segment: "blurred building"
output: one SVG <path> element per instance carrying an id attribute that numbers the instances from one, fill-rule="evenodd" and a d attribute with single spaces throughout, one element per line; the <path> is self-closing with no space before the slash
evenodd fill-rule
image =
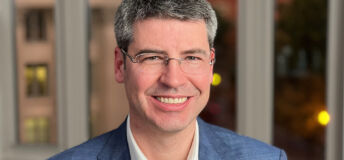
<path id="1" fill-rule="evenodd" d="M 25 144 L 34 144 L 41 143 L 56 144 L 57 124 L 56 120 L 57 116 L 56 103 L 56 80 L 55 55 L 55 22 L 54 11 L 55 3 L 53 0 L 47 1 L 29 0 L 15 0 L 16 12 L 16 34 L 17 70 L 18 82 L 18 102 L 19 142 Z M 91 0 L 89 4 L 90 12 L 89 52 L 90 84 L 89 100 L 90 106 L 91 134 L 95 136 L 110 130 L 114 128 L 121 123 L 128 110 L 125 94 L 121 86 L 114 81 L 113 60 L 113 54 L 115 45 L 115 41 L 113 32 L 113 16 L 119 2 L 106 0 Z"/>
<path id="2" fill-rule="evenodd" d="M 17 84 L 18 112 L 19 134 L 19 139 L 20 143 L 47 143 L 56 144 L 56 86 L 55 63 L 55 38 L 54 5 L 53 1 L 34 1 L 16 0 L 16 48 Z"/>

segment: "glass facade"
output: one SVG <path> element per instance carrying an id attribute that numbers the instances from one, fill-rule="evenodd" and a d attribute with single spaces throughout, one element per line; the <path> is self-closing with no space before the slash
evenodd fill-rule
<path id="1" fill-rule="evenodd" d="M 276 4 L 275 21 L 276 25 L 275 36 L 275 68 L 274 129 L 274 144 L 286 150 L 289 159 L 324 159 L 325 145 L 325 130 L 330 117 L 326 111 L 325 98 L 326 61 L 327 27 L 327 0 L 304 0 L 300 1 L 294 0 L 278 0 Z"/>

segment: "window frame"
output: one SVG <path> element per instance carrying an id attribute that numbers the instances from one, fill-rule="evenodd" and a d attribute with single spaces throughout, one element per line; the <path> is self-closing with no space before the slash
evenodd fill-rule
<path id="1" fill-rule="evenodd" d="M 342 63 L 344 60 L 344 45 L 342 44 L 344 40 L 344 21 L 342 17 L 344 17 L 344 2 L 341 0 L 330 0 L 329 3 L 328 33 L 327 52 L 328 57 L 327 60 L 327 89 L 326 100 L 328 110 L 331 116 L 331 120 L 327 128 L 326 133 L 325 160 L 326 159 L 330 160 L 335 159 L 344 159 L 344 146 L 343 148 L 344 140 L 344 113 L 343 109 L 344 101 L 343 103 L 344 89 L 344 66 Z"/>
<path id="2" fill-rule="evenodd" d="M 56 0 L 56 7 L 55 17 L 56 21 L 56 45 L 57 91 L 58 135 L 58 145 L 61 150 L 64 150 L 72 147 L 85 141 L 89 138 L 89 113 L 89 106 L 88 101 L 89 97 L 88 86 L 88 29 L 88 0 Z"/>
<path id="3" fill-rule="evenodd" d="M 56 0 L 55 16 L 56 24 L 56 59 L 58 131 L 58 146 L 26 146 L 17 144 L 16 88 L 15 37 L 15 16 L 13 0 L 0 0 L 0 35 L 0 47 L 1 51 L 0 58 L 0 99 L 0 159 L 45 159 L 53 154 L 83 142 L 89 138 L 88 78 L 88 23 L 88 0 Z M 273 64 L 273 20 L 274 0 L 239 0 L 238 34 L 238 98 L 238 111 L 237 120 L 238 132 L 247 135 L 260 139 L 271 144 L 272 136 L 272 114 L 273 82 L 272 78 Z M 342 65 L 344 48 L 340 43 L 344 41 L 344 20 L 339 18 L 344 16 L 344 3 L 340 0 L 331 0 L 329 7 L 329 26 L 327 76 L 327 105 L 332 119 L 327 129 L 326 140 L 326 159 L 342 159 L 344 155 L 343 141 L 344 125 L 343 105 L 344 65 Z M 256 57 L 254 64 L 251 56 L 253 50 Z M 257 113 L 253 107 L 263 109 Z M 265 74 L 252 74 L 258 71 Z M 258 133 L 255 125 L 259 126 Z M 258 38 L 249 38 L 253 36 Z"/>
<path id="4" fill-rule="evenodd" d="M 274 21 L 273 17 L 274 13 L 274 0 L 257 0 L 253 1 L 249 0 L 238 0 L 238 15 L 237 62 L 238 66 L 237 77 L 237 125 L 237 131 L 242 134 L 261 140 L 267 143 L 272 143 L 273 109 L 273 73 L 274 67 L 273 63 L 274 57 L 273 51 L 274 41 Z"/>

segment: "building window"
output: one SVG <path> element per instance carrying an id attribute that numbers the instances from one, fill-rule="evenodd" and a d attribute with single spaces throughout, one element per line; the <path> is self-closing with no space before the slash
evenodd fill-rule
<path id="1" fill-rule="evenodd" d="M 49 118 L 45 117 L 29 117 L 24 120 L 24 137 L 22 140 L 22 142 L 28 144 L 32 144 L 49 143 L 50 127 L 50 125 Z"/>
<path id="2" fill-rule="evenodd" d="M 216 12 L 217 17 L 218 21 L 218 28 L 217 33 L 214 44 L 215 49 L 216 53 L 216 62 L 214 66 L 214 72 L 212 86 L 208 103 L 204 110 L 201 112 L 200 117 L 207 122 L 232 130 L 236 130 L 236 92 L 237 94 L 236 87 L 237 86 L 236 79 L 236 50 L 235 46 L 237 45 L 235 34 L 236 36 L 237 18 L 236 20 L 237 10 L 237 0 L 228 0 L 226 1 L 210 1 Z"/>
<path id="3" fill-rule="evenodd" d="M 275 95 L 274 122 L 274 144 L 279 147 L 283 148 L 287 153 L 289 159 L 305 159 L 320 160 L 324 159 L 325 151 L 325 134 L 326 126 L 330 120 L 325 101 L 326 95 L 326 59 L 327 55 L 326 50 L 327 32 L 327 15 L 328 11 L 327 6 L 328 0 L 305 0 L 301 1 L 297 0 L 277 0 L 275 16 L 276 29 L 275 40 L 275 87 L 274 91 Z"/>
<path id="4" fill-rule="evenodd" d="M 32 97 L 47 96 L 48 94 L 48 66 L 45 64 L 30 64 L 28 65 L 27 65 L 25 70 L 26 84 L 26 94 L 28 97 Z"/>
<path id="5" fill-rule="evenodd" d="M 46 40 L 46 22 L 44 14 L 45 13 L 44 10 L 31 10 L 26 13 L 25 18 L 26 36 L 26 40 L 29 41 L 42 41 Z"/>

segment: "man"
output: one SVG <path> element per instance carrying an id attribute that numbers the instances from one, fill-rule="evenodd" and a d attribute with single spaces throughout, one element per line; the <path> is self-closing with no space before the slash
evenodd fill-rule
<path id="1" fill-rule="evenodd" d="M 238 135 L 228 130 L 208 124 L 197 117 L 207 104 L 212 80 L 213 67 L 215 60 L 215 52 L 213 46 L 214 38 L 216 34 L 217 22 L 214 10 L 206 0 L 124 0 L 118 9 L 115 19 L 115 30 L 118 46 L 115 50 L 115 77 L 117 82 L 124 83 L 130 107 L 127 119 L 119 128 L 66 151 L 51 158 L 51 160 L 60 159 L 86 160 L 91 159 L 133 159 L 166 160 L 170 159 L 177 160 L 195 160 L 199 159 L 212 160 L 223 159 L 260 160 L 271 160 L 286 159 L 285 153 L 279 149 L 249 138 Z"/>

